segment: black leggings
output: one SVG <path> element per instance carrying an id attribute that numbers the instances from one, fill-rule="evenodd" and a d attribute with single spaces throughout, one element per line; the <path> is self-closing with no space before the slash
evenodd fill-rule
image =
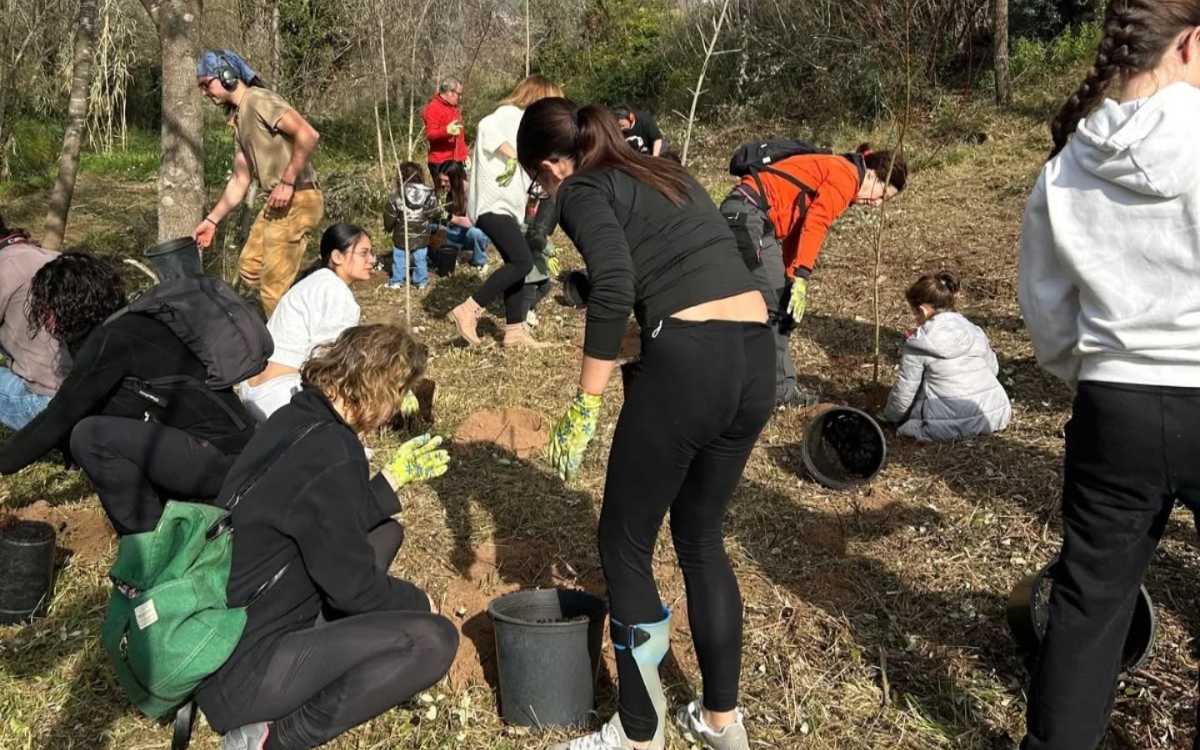
<path id="1" fill-rule="evenodd" d="M 655 331 L 643 332 L 643 357 L 629 376 L 625 400 L 612 442 L 599 527 L 599 546 L 614 619 L 629 626 L 662 620 L 662 607 L 652 572 L 652 553 L 664 516 L 670 511 L 672 538 L 685 579 L 690 627 L 702 675 L 704 705 L 711 711 L 733 710 L 737 703 L 742 631 L 742 605 L 738 585 L 724 548 L 722 526 L 727 507 L 751 451 L 770 414 L 774 401 L 774 341 L 766 325 L 717 321 L 694 323 L 668 319 Z M 621 721 L 630 740 L 645 741 L 653 737 L 658 720 L 630 650 L 617 650 Z"/>
<path id="2" fill-rule="evenodd" d="M 416 609 L 408 611 L 383 611 L 328 620 L 322 617 L 310 628 L 282 636 L 269 654 L 258 690 L 237 703 L 238 712 L 217 716 L 221 732 L 260 721 L 271 721 L 267 750 L 288 750 L 316 747 L 400 704 L 437 682 L 448 671 L 457 650 L 458 634 L 452 623 L 444 617 Z M 388 568 L 404 537 L 401 525 L 389 520 L 372 531 L 368 538 L 375 552 L 376 567 Z"/>
<path id="3" fill-rule="evenodd" d="M 119 417 L 94 416 L 83 419 L 75 426 L 70 436 L 70 449 L 74 459 L 91 481 L 112 524 L 119 536 L 154 530 L 167 499 L 211 501 L 219 492 L 224 479 L 236 456 L 227 455 L 203 440 L 181 430 L 158 423 Z"/>
<path id="4" fill-rule="evenodd" d="M 495 299 L 502 294 L 504 298 L 506 322 L 510 324 L 523 323 L 528 311 L 526 298 L 523 292 L 524 280 L 533 267 L 532 252 L 518 222 L 510 216 L 486 212 L 478 217 L 475 225 L 491 239 L 505 262 L 503 266 L 490 275 L 472 296 L 477 304 L 485 308 Z"/>

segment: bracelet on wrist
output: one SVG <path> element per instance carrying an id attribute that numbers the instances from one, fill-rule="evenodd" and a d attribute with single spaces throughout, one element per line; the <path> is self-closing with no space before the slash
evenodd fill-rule
<path id="1" fill-rule="evenodd" d="M 280 180 L 279 184 L 294 188 L 295 184 L 294 182 L 291 182 Z"/>
<path id="2" fill-rule="evenodd" d="M 206 216 L 203 220 L 211 224 L 215 227 L 217 227 L 219 223 Z"/>

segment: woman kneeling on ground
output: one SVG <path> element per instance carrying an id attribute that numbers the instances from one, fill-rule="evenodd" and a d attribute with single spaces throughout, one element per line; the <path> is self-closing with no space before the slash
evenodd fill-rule
<path id="1" fill-rule="evenodd" d="M 300 370 L 304 388 L 257 432 L 229 474 L 217 502 L 226 504 L 245 486 L 252 485 L 233 507 L 233 554 L 227 594 L 230 603 L 244 603 L 282 571 L 273 586 L 250 606 L 243 636 L 227 663 L 201 686 L 196 699 L 213 727 L 224 734 L 222 750 L 285 750 L 316 747 L 403 702 L 438 681 L 447 672 L 457 649 L 457 632 L 449 620 L 432 612 L 432 600 L 413 584 L 387 575 L 403 539 L 403 527 L 390 517 L 402 510 L 395 491 L 410 482 L 439 476 L 446 471 L 449 455 L 425 435 L 402 445 L 373 480 L 359 436 L 388 423 L 400 408 L 403 396 L 424 371 L 425 350 L 401 327 L 380 324 L 353 327 L 316 351 Z"/>
<path id="2" fill-rule="evenodd" d="M 706 747 L 722 750 L 748 750 L 748 740 L 737 705 L 742 633 L 742 610 L 738 584 L 724 549 L 722 527 L 729 501 L 774 401 L 774 343 L 767 322 L 767 309 L 726 222 L 701 185 L 676 163 L 637 154 L 627 145 L 606 107 L 580 107 L 557 97 L 533 104 L 524 114 L 517 141 L 522 166 L 558 201 L 560 224 L 584 257 L 591 282 L 579 393 L 551 434 L 550 459 L 564 479 L 575 473 L 596 427 L 603 392 L 612 372 L 630 311 L 634 312 L 642 330 L 642 358 L 631 373 L 611 446 L 599 530 L 600 553 L 609 593 L 619 681 L 619 712 L 598 732 L 558 746 L 566 750 L 664 749 L 666 702 L 657 670 L 668 649 L 670 614 L 659 597 L 652 574 L 652 553 L 664 516 L 670 511 L 672 534 L 687 588 L 689 621 L 704 683 L 703 699 L 680 708 L 676 721 Z"/>
<path id="3" fill-rule="evenodd" d="M 274 343 L 274 350 L 265 370 L 239 386 L 240 395 L 250 413 L 260 421 L 264 421 L 289 401 L 301 388 L 300 366 L 317 346 L 332 341 L 347 328 L 359 324 L 361 310 L 350 287 L 354 282 L 369 280 L 376 259 L 370 238 L 358 225 L 339 223 L 328 227 L 321 237 L 319 258 L 302 273 L 294 285 L 284 294 L 268 322 L 268 328 Z"/>
<path id="4" fill-rule="evenodd" d="M 66 449 L 95 487 L 108 518 L 120 536 L 154 530 L 167 499 L 212 500 L 236 456 L 251 437 L 255 423 L 230 388 L 214 391 L 201 385 L 160 391 L 145 383 L 158 379 L 184 377 L 201 384 L 207 377 L 206 367 L 167 325 L 147 315 L 129 312 L 108 320 L 127 303 L 123 283 L 111 264 L 84 253 L 65 253 L 39 269 L 31 282 L 28 317 L 31 332 L 46 331 L 71 352 L 74 366 L 47 407 L 0 448 L 0 474 L 12 474 L 58 448 Z"/>

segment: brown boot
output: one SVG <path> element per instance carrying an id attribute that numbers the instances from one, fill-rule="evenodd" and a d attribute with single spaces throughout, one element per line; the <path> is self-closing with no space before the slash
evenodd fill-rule
<path id="1" fill-rule="evenodd" d="M 503 346 L 509 348 L 518 348 L 541 349 L 554 345 L 548 342 L 540 342 L 536 340 L 531 336 L 525 323 L 517 323 L 515 324 L 506 324 L 503 342 Z"/>
<path id="2" fill-rule="evenodd" d="M 477 333 L 477 323 L 483 312 L 483 308 L 478 305 L 472 297 L 468 297 L 465 301 L 451 310 L 450 315 L 456 326 L 459 335 L 471 345 L 476 346 L 482 343 Z"/>

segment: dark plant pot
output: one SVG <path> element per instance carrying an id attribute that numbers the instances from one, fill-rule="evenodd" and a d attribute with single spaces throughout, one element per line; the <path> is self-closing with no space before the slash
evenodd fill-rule
<path id="1" fill-rule="evenodd" d="M 1057 557 L 1038 572 L 1022 579 L 1011 592 L 1006 611 L 1008 624 L 1019 649 L 1030 657 L 1036 657 L 1047 629 L 1049 620 L 1049 600 L 1053 582 L 1053 570 L 1058 561 Z M 1143 585 L 1139 590 L 1132 621 L 1122 649 L 1121 662 L 1122 673 L 1132 673 L 1144 665 L 1151 656 L 1156 637 L 1157 619 L 1151 598 Z"/>
<path id="2" fill-rule="evenodd" d="M 568 305 L 578 308 L 586 307 L 590 295 L 591 283 L 588 274 L 584 271 L 575 270 L 567 273 L 561 278 L 562 295 Z"/>
<path id="3" fill-rule="evenodd" d="M 842 490 L 871 481 L 881 469 L 886 459 L 887 447 L 883 431 L 872 417 L 864 412 L 849 406 L 832 406 L 820 411 L 810 419 L 804 431 L 802 450 L 802 460 L 811 477 L 829 489 Z"/>
<path id="4" fill-rule="evenodd" d="M 556 589 L 520 591 L 497 598 L 489 606 L 489 614 L 494 621 L 502 719 L 507 723 L 521 726 L 576 725 L 588 723 L 594 709 L 595 699 L 594 689 L 601 651 L 607 608 L 604 601 L 583 591 Z"/>
<path id="5" fill-rule="evenodd" d="M 162 282 L 181 277 L 192 277 L 204 275 L 198 246 L 191 237 L 183 237 L 161 243 L 144 251 L 144 255 L 150 262 Z"/>
<path id="6" fill-rule="evenodd" d="M 457 263 L 460 249 L 447 244 L 431 250 L 433 270 L 440 276 L 448 276 L 454 273 Z"/>
<path id="7" fill-rule="evenodd" d="M 55 532 L 51 524 L 35 521 L 19 521 L 0 528 L 0 626 L 26 622 L 43 611 L 50 598 L 54 567 L 55 545 Z"/>

